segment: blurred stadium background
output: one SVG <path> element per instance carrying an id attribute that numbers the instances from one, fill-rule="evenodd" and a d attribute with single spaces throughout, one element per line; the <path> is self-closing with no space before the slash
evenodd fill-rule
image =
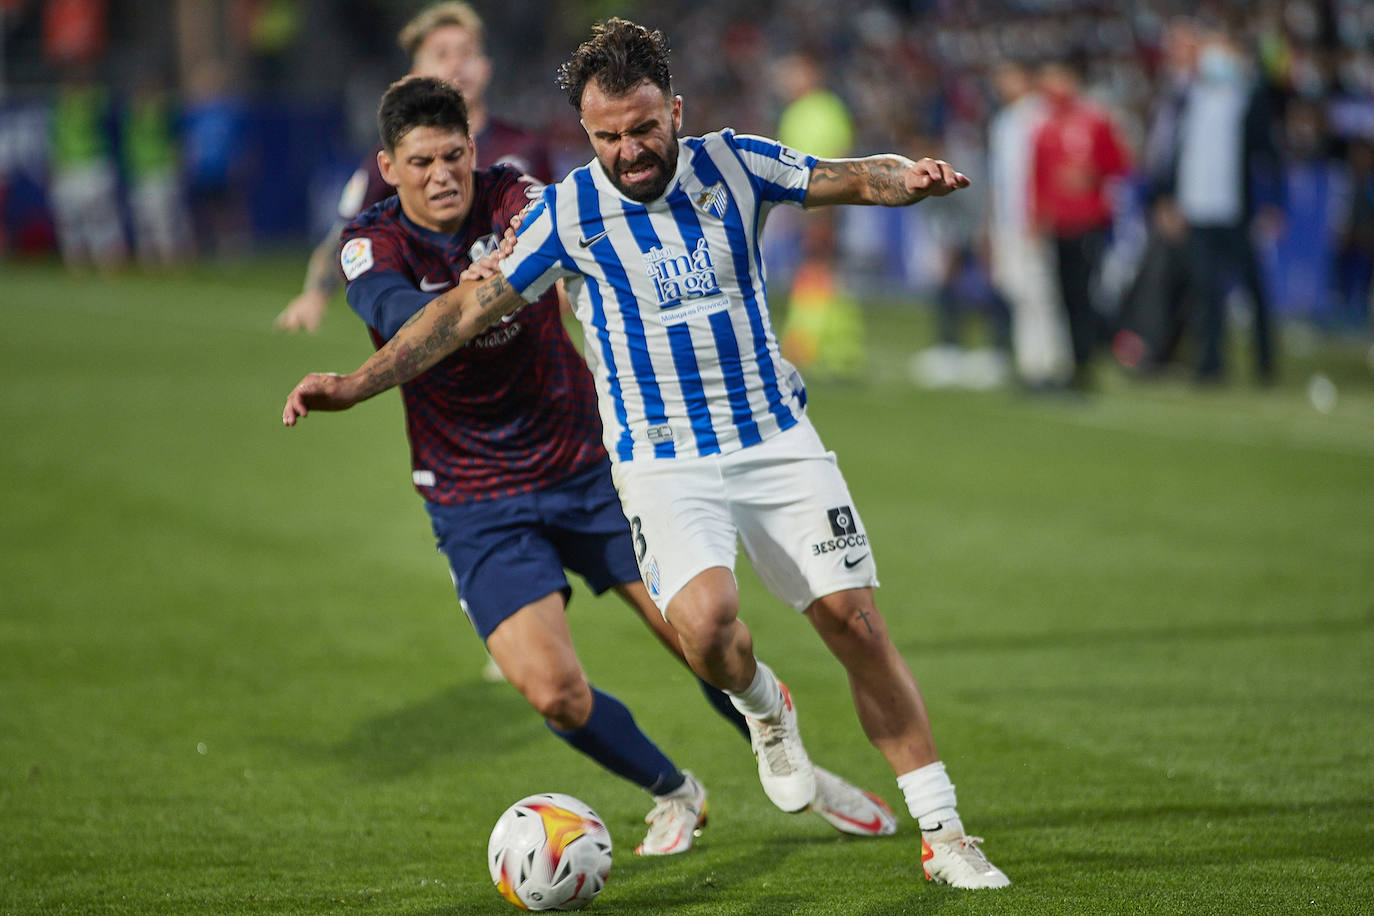
<path id="1" fill-rule="evenodd" d="M 1085 62 L 1088 93 L 1109 108 L 1140 161 L 1151 116 L 1168 81 L 1166 35 L 1170 19 L 1184 13 L 1227 27 L 1240 39 L 1271 102 L 1288 191 L 1282 231 L 1263 240 L 1262 260 L 1276 310 L 1285 319 L 1344 334 L 1368 331 L 1370 266 L 1374 261 L 1374 8 L 1358 0 L 1092 2 L 1088 0 L 822 2 L 818 0 L 622 3 L 509 1 L 482 5 L 496 75 L 487 94 L 493 112 L 548 137 L 558 174 L 588 158 L 584 139 L 552 81 L 555 68 L 595 18 L 620 12 L 665 29 L 675 45 L 675 76 L 687 97 L 686 132 L 729 127 L 775 136 L 784 102 L 776 65 L 786 54 L 803 48 L 823 56 L 827 81 L 853 113 L 853 152 L 943 153 L 970 174 L 981 178 L 984 130 L 995 105 L 990 68 L 1009 56 L 1033 62 L 1072 57 Z M 374 110 L 382 88 L 409 65 L 392 37 L 422 3 L 357 0 L 2 0 L 0 9 L 0 193 L 3 197 L 3 257 L 43 255 L 56 249 L 49 196 L 55 113 L 62 85 L 85 79 L 108 90 L 104 130 L 127 197 L 133 180 L 136 99 L 164 90 L 178 140 L 179 188 L 195 212 L 200 255 L 233 256 L 302 244 L 328 229 L 342 183 L 375 141 Z M 928 297 L 940 282 L 950 232 L 920 209 L 844 217 L 839 240 L 851 281 L 862 296 Z M 1114 244 L 1106 292 L 1124 287 L 1143 247 L 1145 176 L 1140 167 L 1117 189 Z M 783 250 L 775 258 L 775 274 L 784 282 L 789 265 Z"/>

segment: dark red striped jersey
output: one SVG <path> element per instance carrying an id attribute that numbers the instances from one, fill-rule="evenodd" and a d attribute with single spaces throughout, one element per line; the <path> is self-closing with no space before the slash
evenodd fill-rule
<path id="1" fill-rule="evenodd" d="M 425 498 L 445 505 L 491 499 L 540 489 L 607 460 L 591 376 L 564 329 L 556 296 L 553 290 L 499 323 L 402 388 L 415 485 Z M 451 236 L 421 227 L 407 219 L 397 197 L 390 198 L 362 213 L 342 231 L 341 263 L 347 280 L 347 300 L 368 326 L 375 346 L 381 347 L 421 306 L 458 282 L 460 272 L 494 245 L 514 215 L 526 205 L 528 184 L 514 168 L 502 166 L 475 172 L 472 208 L 460 231 Z"/>

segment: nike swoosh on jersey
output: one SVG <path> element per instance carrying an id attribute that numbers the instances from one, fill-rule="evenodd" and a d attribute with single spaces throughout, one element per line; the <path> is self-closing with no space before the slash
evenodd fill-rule
<path id="1" fill-rule="evenodd" d="M 844 558 L 844 564 L 847 569 L 853 569 L 869 556 L 869 554 L 865 553 L 858 558 L 852 561 L 847 557 Z"/>
<path id="2" fill-rule="evenodd" d="M 578 243 L 581 248 L 587 248 L 599 241 L 608 235 L 608 230 L 603 230 L 602 232 L 588 239 L 579 235 Z"/>
<path id="3" fill-rule="evenodd" d="M 418 286 L 422 292 L 437 292 L 448 288 L 453 285 L 451 281 L 444 281 L 433 283 L 430 282 L 427 277 L 422 277 Z"/>

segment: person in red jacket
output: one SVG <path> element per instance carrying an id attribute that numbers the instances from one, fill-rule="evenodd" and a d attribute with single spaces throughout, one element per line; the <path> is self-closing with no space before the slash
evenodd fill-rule
<path id="1" fill-rule="evenodd" d="M 1058 279 L 1070 331 L 1074 363 L 1073 387 L 1083 389 L 1090 385 L 1090 364 L 1098 333 L 1098 318 L 1091 299 L 1096 272 L 1105 249 L 1112 220 L 1110 182 L 1130 169 L 1130 154 L 1110 116 L 1103 109 L 1082 97 L 1079 72 L 1073 64 L 1059 61 L 1043 66 L 1039 81 L 1048 106 L 1044 121 L 1034 137 L 1032 152 L 1031 212 L 1035 227 L 1052 238 L 1058 261 Z"/>

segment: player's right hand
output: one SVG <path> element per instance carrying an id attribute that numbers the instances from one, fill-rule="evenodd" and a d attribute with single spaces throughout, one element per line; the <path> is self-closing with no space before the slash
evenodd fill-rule
<path id="1" fill-rule="evenodd" d="M 294 426 L 299 419 L 308 415 L 310 410 L 331 411 L 346 410 L 358 402 L 346 392 L 346 378 L 335 373 L 310 373 L 288 395 L 281 420 L 285 426 Z"/>
<path id="2" fill-rule="evenodd" d="M 925 157 L 914 163 L 905 177 L 907 189 L 927 197 L 941 197 L 970 185 L 970 180 L 963 174 L 955 170 L 946 161 Z"/>

